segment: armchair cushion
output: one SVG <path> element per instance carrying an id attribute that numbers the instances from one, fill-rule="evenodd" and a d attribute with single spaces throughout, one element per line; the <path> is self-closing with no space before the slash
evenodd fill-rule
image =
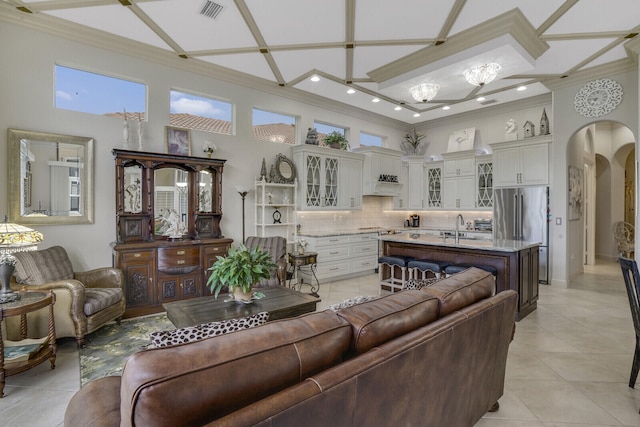
<path id="1" fill-rule="evenodd" d="M 245 246 L 249 249 L 257 248 L 270 254 L 272 261 L 276 264 L 276 268 L 272 269 L 270 278 L 262 280 L 254 286 L 256 287 L 285 285 L 286 277 L 287 262 L 285 258 L 287 242 L 285 238 L 280 236 L 266 237 L 249 236 L 245 242 Z"/>
<path id="2" fill-rule="evenodd" d="M 123 300 L 123 293 L 121 288 L 85 288 L 85 295 L 84 312 L 86 316 L 90 316 Z"/>
<path id="3" fill-rule="evenodd" d="M 73 279 L 74 277 L 73 267 L 65 249 L 59 246 L 55 246 L 44 250 L 19 252 L 13 255 L 17 260 L 14 275 L 18 284 L 39 285 L 60 280 Z"/>

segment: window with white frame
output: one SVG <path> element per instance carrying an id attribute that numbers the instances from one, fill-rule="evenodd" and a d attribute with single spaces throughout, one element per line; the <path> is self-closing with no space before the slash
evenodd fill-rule
<path id="1" fill-rule="evenodd" d="M 332 134 L 330 133 L 336 132 L 346 137 L 346 129 L 338 126 L 323 123 L 319 122 L 314 122 L 314 127 L 318 133 L 318 139 L 321 145 L 325 145 L 324 140 L 326 136 Z"/>
<path id="2" fill-rule="evenodd" d="M 382 147 L 383 143 L 383 137 L 377 135 L 369 134 L 364 132 L 360 132 L 360 145 L 363 146 L 373 146 Z"/>
<path id="3" fill-rule="evenodd" d="M 233 134 L 233 105 L 229 102 L 175 90 L 171 90 L 170 95 L 170 125 L 177 127 L 209 132 L 225 134 Z"/>
<path id="4" fill-rule="evenodd" d="M 253 107 L 252 130 L 253 137 L 260 140 L 290 144 L 296 144 L 296 118 L 293 116 L 263 110 Z"/>
<path id="5" fill-rule="evenodd" d="M 68 67 L 55 65 L 55 108 L 82 112 L 100 115 L 118 116 L 123 117 L 125 111 L 129 120 L 144 120 L 146 112 L 146 95 L 147 89 L 145 84 Z"/>

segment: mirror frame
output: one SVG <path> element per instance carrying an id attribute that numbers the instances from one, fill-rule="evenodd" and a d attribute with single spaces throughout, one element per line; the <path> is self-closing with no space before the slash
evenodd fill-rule
<path id="1" fill-rule="evenodd" d="M 57 225 L 94 223 L 94 174 L 93 170 L 94 156 L 94 138 L 12 129 L 8 129 L 7 134 L 8 208 L 8 221 L 26 225 Z M 85 147 L 86 155 L 83 171 L 81 175 L 83 186 L 82 184 L 83 215 L 75 216 L 64 216 L 30 217 L 21 215 L 20 197 L 22 190 L 20 151 L 20 141 L 23 139 L 38 141 L 81 145 Z"/>
<path id="2" fill-rule="evenodd" d="M 277 153 L 276 160 L 274 170 L 274 183 L 287 184 L 293 184 L 295 181 L 297 175 L 295 166 L 293 162 L 281 153 Z M 280 171 L 280 166 L 284 163 L 288 164 L 291 169 L 291 177 L 287 178 L 282 175 Z"/>

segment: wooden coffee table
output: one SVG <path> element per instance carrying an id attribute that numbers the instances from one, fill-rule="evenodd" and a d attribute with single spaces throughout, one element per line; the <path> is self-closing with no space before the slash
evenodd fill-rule
<path id="1" fill-rule="evenodd" d="M 264 293 L 265 297 L 250 304 L 244 304 L 233 301 L 225 302 L 226 294 L 220 294 L 217 299 L 211 296 L 189 299 L 162 304 L 170 321 L 178 328 L 186 327 L 214 321 L 218 321 L 249 316 L 264 311 L 270 312 L 269 320 L 288 318 L 315 311 L 317 303 L 321 301 L 319 298 L 280 286 L 258 288 L 257 291 Z"/>

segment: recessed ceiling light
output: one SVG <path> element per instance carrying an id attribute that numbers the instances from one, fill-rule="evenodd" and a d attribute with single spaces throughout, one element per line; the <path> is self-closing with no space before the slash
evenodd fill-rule
<path id="1" fill-rule="evenodd" d="M 476 99 L 479 102 L 485 101 L 486 99 L 485 97 L 481 96 Z"/>
<path id="2" fill-rule="evenodd" d="M 349 88 L 347 91 L 348 94 L 352 94 L 356 93 L 356 90 L 352 88 Z"/>
<path id="3" fill-rule="evenodd" d="M 376 97 L 375 96 L 372 100 L 372 102 L 376 103 L 380 102 L 380 99 Z"/>
<path id="4" fill-rule="evenodd" d="M 318 82 L 320 79 L 320 77 L 316 75 L 314 75 L 309 79 L 313 82 Z"/>
<path id="5" fill-rule="evenodd" d="M 403 109 L 399 106 L 397 106 L 393 109 L 396 111 L 399 111 Z"/>
<path id="6" fill-rule="evenodd" d="M 420 114 L 419 113 L 415 113 L 413 116 L 413 117 L 417 117 L 415 118 L 420 117 Z"/>
<path id="7" fill-rule="evenodd" d="M 522 91 L 527 90 L 527 86 L 521 85 L 523 86 L 519 86 L 517 89 L 517 91 Z"/>
<path id="8" fill-rule="evenodd" d="M 449 110 L 450 108 L 450 106 L 445 106 L 441 108 L 444 110 Z"/>

